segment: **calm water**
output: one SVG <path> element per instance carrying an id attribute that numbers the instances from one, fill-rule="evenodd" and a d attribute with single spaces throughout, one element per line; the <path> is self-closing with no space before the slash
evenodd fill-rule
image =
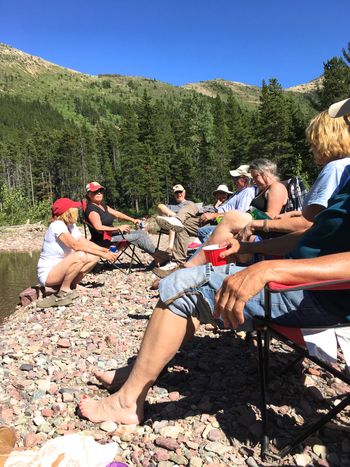
<path id="1" fill-rule="evenodd" d="M 15 252 L 7 253 L 0 253 L 0 321 L 5 317 L 9 315 L 14 311 L 16 306 L 19 302 L 19 293 L 23 291 L 26 288 L 37 283 L 36 268 L 40 252 L 24 253 Z"/>

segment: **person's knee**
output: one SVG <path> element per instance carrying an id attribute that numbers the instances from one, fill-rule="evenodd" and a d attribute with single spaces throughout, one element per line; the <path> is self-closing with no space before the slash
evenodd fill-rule
<path id="1" fill-rule="evenodd" d="M 163 204 L 161 203 L 157 205 L 157 209 L 159 212 L 163 212 L 166 208 L 167 207 Z"/>
<path id="2" fill-rule="evenodd" d="M 77 262 L 84 264 L 88 261 L 88 254 L 82 251 L 80 251 L 76 253 L 76 258 Z"/>

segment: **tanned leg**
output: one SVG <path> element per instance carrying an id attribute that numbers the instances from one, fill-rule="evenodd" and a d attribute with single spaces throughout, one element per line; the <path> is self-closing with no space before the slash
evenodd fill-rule
<path id="1" fill-rule="evenodd" d="M 250 222 L 252 218 L 250 214 L 237 211 L 230 211 L 224 214 L 222 221 L 218 225 L 209 238 L 203 246 L 215 244 L 221 244 L 228 241 L 246 225 Z M 202 248 L 201 251 L 186 263 L 185 262 L 185 267 L 193 267 L 205 264 L 206 263 L 205 254 Z"/>
<path id="2" fill-rule="evenodd" d="M 198 320 L 179 317 L 166 308 L 163 304 L 159 303 L 152 315 L 144 336 L 137 359 L 128 378 L 119 391 L 112 395 L 99 401 L 95 401 L 85 396 L 80 402 L 79 406 L 83 416 L 96 423 L 108 420 L 124 424 L 139 424 L 144 418 L 144 402 L 149 389 L 165 366 L 174 356 L 180 347 L 185 337 L 194 334 L 199 324 Z"/>

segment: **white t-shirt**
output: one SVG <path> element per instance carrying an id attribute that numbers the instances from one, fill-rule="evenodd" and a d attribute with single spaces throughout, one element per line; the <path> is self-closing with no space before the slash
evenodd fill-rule
<path id="1" fill-rule="evenodd" d="M 42 249 L 38 263 L 37 270 L 39 280 L 43 286 L 45 284 L 46 278 L 52 268 L 57 264 L 65 257 L 70 254 L 73 250 L 65 245 L 60 241 L 59 236 L 64 233 L 70 233 L 76 240 L 82 235 L 75 224 L 71 224 L 67 226 L 62 220 L 57 220 L 51 223 L 45 235 Z"/>
<path id="2" fill-rule="evenodd" d="M 328 205 L 328 200 L 334 195 L 337 190 L 341 189 L 349 178 L 350 170 L 349 172 L 350 167 L 346 168 L 350 163 L 350 156 L 345 158 L 336 160 L 330 162 L 324 166 L 304 200 L 303 207 L 315 204 L 327 207 Z"/>

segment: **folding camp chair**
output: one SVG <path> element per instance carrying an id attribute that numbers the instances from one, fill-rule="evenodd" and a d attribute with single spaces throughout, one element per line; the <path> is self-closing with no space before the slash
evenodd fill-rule
<path id="1" fill-rule="evenodd" d="M 350 282 L 346 280 L 337 280 L 335 281 L 325 281 L 303 284 L 289 285 L 270 282 L 265 288 L 265 318 L 255 318 L 254 322 L 257 333 L 260 383 L 262 405 L 261 409 L 262 427 L 261 456 L 263 460 L 270 461 L 282 458 L 288 454 L 311 435 L 315 433 L 350 404 L 350 390 L 344 394 L 342 400 L 332 408 L 315 423 L 308 427 L 293 439 L 275 455 L 271 453 L 269 446 L 267 404 L 267 392 L 269 352 L 271 336 L 283 342 L 296 351 L 298 357 L 286 367 L 286 371 L 297 363 L 306 358 L 315 363 L 335 377 L 350 385 L 349 369 L 350 365 L 350 323 L 333 326 L 302 329 L 293 327 L 281 326 L 271 322 L 271 293 L 304 289 L 315 290 L 341 290 L 350 289 Z M 333 353 L 333 363 L 324 359 L 325 353 L 324 344 L 325 340 L 323 332 L 327 332 L 328 338 L 326 343 L 333 342 L 333 350 L 327 349 L 328 353 Z M 340 344 L 343 357 L 342 361 L 338 365 L 333 364 L 339 354 L 336 344 Z"/>
<path id="2" fill-rule="evenodd" d="M 120 237 L 121 235 L 122 239 L 116 242 L 111 242 L 112 235 L 107 232 L 103 232 L 103 240 L 107 242 L 111 245 L 116 245 L 117 249 L 118 255 L 116 262 L 111 264 L 122 272 L 127 275 L 130 274 L 133 265 L 137 265 L 141 267 L 145 267 L 142 261 L 139 257 L 136 252 L 136 245 L 131 244 L 124 236 L 121 232 Z M 92 231 L 93 227 L 83 216 L 82 221 L 84 228 L 85 239 L 87 237 L 87 230 Z M 127 257 L 129 260 L 129 264 L 126 270 L 121 267 L 123 258 L 123 257 Z"/>

